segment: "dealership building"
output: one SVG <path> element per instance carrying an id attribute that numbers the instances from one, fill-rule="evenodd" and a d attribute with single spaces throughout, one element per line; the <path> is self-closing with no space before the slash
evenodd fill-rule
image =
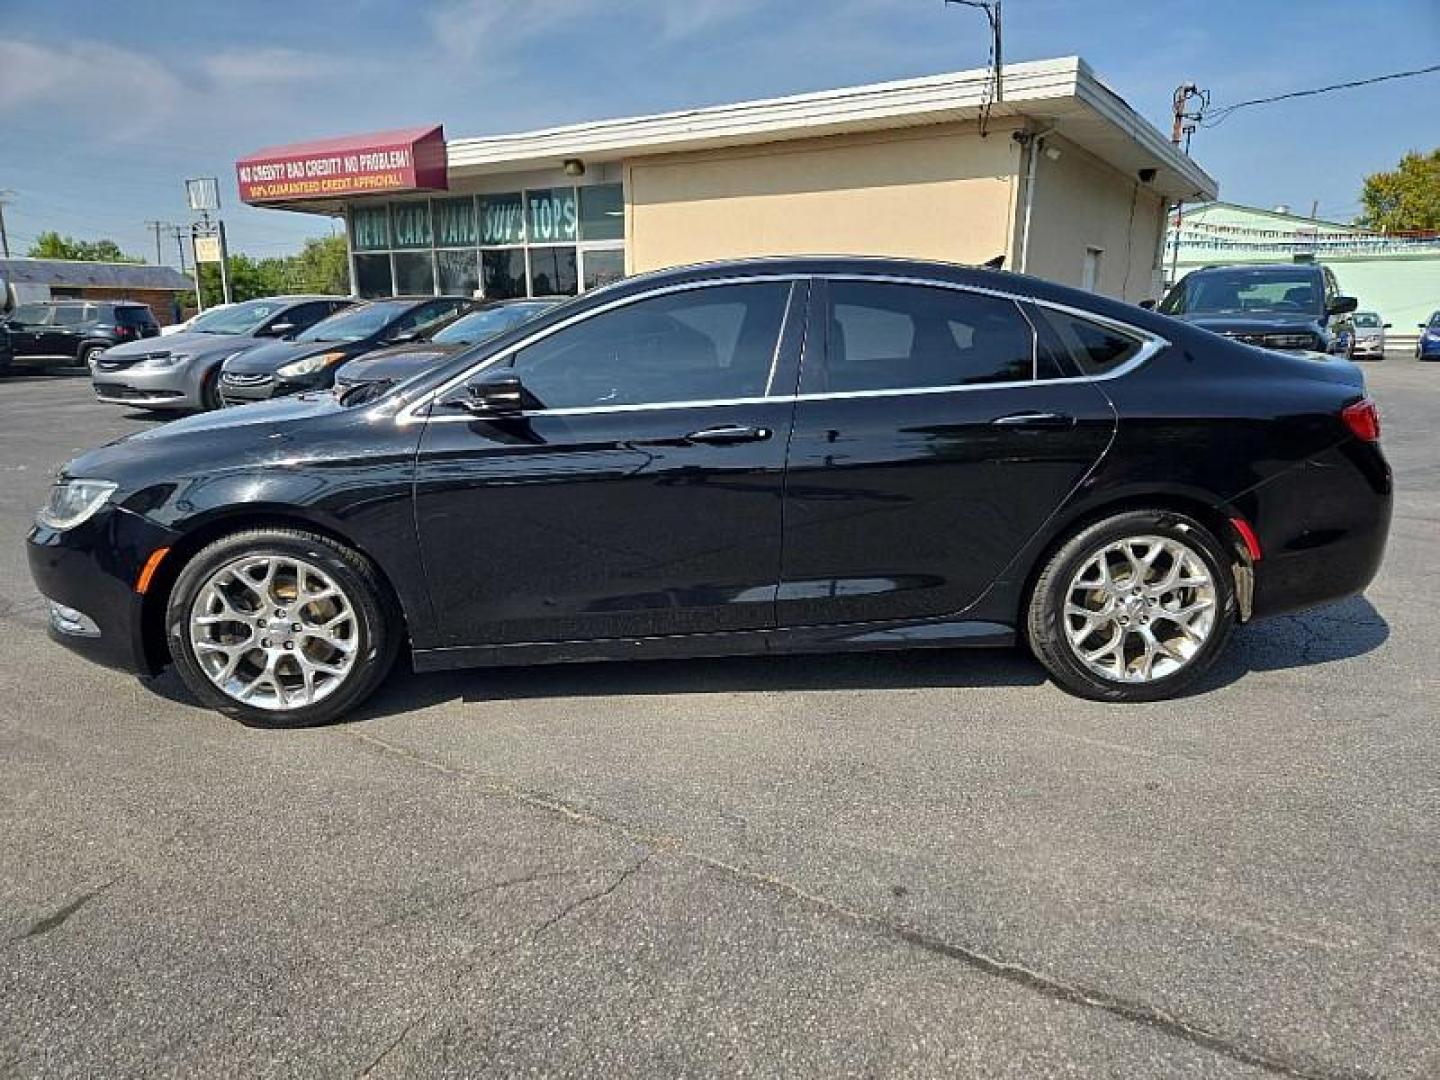
<path id="1" fill-rule="evenodd" d="M 1168 209 L 1176 203 L 1215 199 L 1216 182 L 1097 77 L 1082 59 L 1072 58 L 1006 65 L 999 79 L 984 69 L 647 116 L 583 123 L 537 131 L 447 140 L 440 125 L 267 148 L 236 164 L 241 200 L 253 205 L 345 217 L 354 291 L 362 296 L 439 292 L 504 297 L 574 293 L 637 272 L 723 258 L 794 254 L 889 255 L 975 264 L 1003 257 L 1006 267 L 1132 301 L 1158 295 Z"/>

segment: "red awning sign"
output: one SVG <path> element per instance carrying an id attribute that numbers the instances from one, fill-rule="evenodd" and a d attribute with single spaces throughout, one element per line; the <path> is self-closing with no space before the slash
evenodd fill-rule
<path id="1" fill-rule="evenodd" d="M 448 189 L 448 180 L 443 127 L 437 125 L 266 148 L 235 163 L 240 200 L 252 204 L 397 192 Z"/>

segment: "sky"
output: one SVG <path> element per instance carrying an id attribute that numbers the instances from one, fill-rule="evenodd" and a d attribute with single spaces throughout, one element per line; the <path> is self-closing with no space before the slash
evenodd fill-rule
<path id="1" fill-rule="evenodd" d="M 52 229 L 87 239 L 112 237 L 128 252 L 154 259 L 155 241 L 145 221 L 185 222 L 184 177 L 218 175 L 232 249 L 260 257 L 293 252 L 306 237 L 328 233 L 330 219 L 237 205 L 233 164 L 239 156 L 278 143 L 442 121 L 450 138 L 522 130 L 973 68 L 987 62 L 988 33 L 982 13 L 932 0 L 293 0 L 189 0 L 0 0 L 0 180 L 13 253 L 23 253 L 39 232 Z M 1078 54 L 1142 115 L 1168 132 L 1171 94 L 1181 81 L 1209 89 L 1214 106 L 1440 62 L 1440 0 L 1193 0 L 1185 5 L 1142 0 L 1004 0 L 1004 51 L 1008 63 Z M 1337 221 L 1355 216 L 1364 175 L 1393 166 L 1407 150 L 1440 146 L 1440 74 L 1242 111 L 1195 136 L 1192 154 L 1219 182 L 1223 199 L 1264 206 L 1284 204 Z M 165 240 L 164 261 L 175 261 L 175 242 Z"/>

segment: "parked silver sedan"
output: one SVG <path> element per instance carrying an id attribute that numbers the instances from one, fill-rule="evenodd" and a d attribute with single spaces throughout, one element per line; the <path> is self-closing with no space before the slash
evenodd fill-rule
<path id="1" fill-rule="evenodd" d="M 1358 311 L 1354 316 L 1355 337 L 1352 355 L 1353 359 L 1370 359 L 1383 360 L 1386 346 L 1386 330 L 1391 327 L 1390 323 L 1384 322 L 1378 313 L 1371 311 Z"/>
<path id="2" fill-rule="evenodd" d="M 353 302 L 350 298 L 330 296 L 284 296 L 250 300 L 201 314 L 185 332 L 111 347 L 91 358 L 90 369 L 95 393 L 98 401 L 151 410 L 209 410 L 219 407 L 218 376 L 224 361 L 262 343 L 298 333 Z"/>

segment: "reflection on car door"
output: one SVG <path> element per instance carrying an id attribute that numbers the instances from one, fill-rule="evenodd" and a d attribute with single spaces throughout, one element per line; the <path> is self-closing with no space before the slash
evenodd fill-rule
<path id="1" fill-rule="evenodd" d="M 1102 456 L 1115 430 L 1115 412 L 1099 388 L 1078 375 L 1051 329 L 1011 299 L 924 285 L 837 279 L 816 284 L 810 336 L 791 440 L 785 506 L 784 565 L 778 603 L 779 623 L 793 626 L 944 617 L 971 606 Z"/>
<path id="2" fill-rule="evenodd" d="M 479 420 L 462 411 L 463 385 L 437 400 L 421 440 L 417 465 L 416 521 L 441 639 L 445 645 L 608 639 L 770 628 L 778 582 L 784 461 L 804 318 L 806 283 L 787 279 L 711 285 L 625 300 L 561 327 L 499 362 L 510 364 L 532 397 L 523 416 Z"/>

